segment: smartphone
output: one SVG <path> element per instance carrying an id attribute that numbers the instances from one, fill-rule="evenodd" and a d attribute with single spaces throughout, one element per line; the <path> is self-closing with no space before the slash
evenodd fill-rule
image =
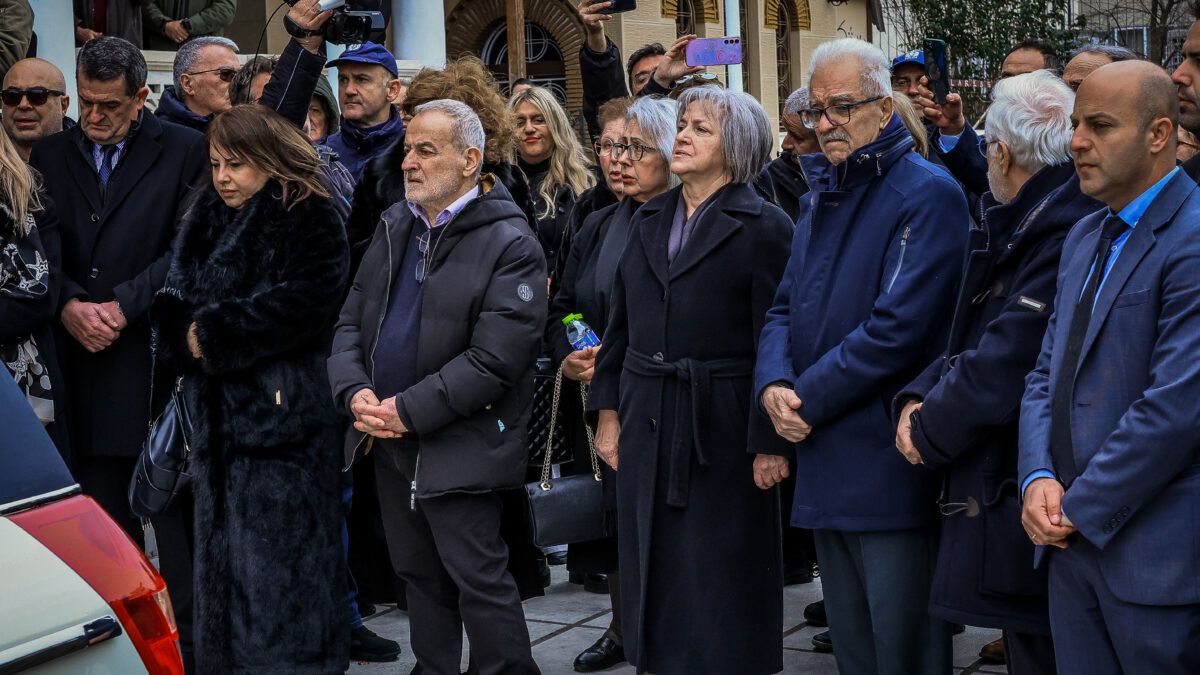
<path id="1" fill-rule="evenodd" d="M 636 9 L 636 0 L 613 0 L 613 4 L 600 10 L 603 14 L 612 14 L 632 11 Z"/>
<path id="2" fill-rule="evenodd" d="M 710 66 L 738 64 L 742 63 L 742 48 L 740 37 L 732 36 L 716 38 L 691 40 L 686 46 L 685 61 L 688 66 Z"/>
<path id="3" fill-rule="evenodd" d="M 934 102 L 938 104 L 946 104 L 949 91 L 949 74 L 946 63 L 946 43 L 942 40 L 925 38 L 923 42 L 924 49 L 925 73 L 928 80 L 928 86 L 932 93 Z"/>

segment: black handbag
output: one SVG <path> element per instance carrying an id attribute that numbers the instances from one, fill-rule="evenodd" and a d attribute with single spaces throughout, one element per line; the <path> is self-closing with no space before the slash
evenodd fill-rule
<path id="1" fill-rule="evenodd" d="M 551 449 L 549 440 L 544 454 L 541 481 L 526 484 L 534 544 L 542 548 L 598 539 L 606 536 L 602 477 L 595 448 L 593 431 L 584 421 L 593 473 L 551 478 Z M 550 418 L 552 422 L 557 420 L 563 375 L 561 365 L 555 377 Z M 586 411 L 586 387 L 580 382 L 580 394 Z"/>
<path id="2" fill-rule="evenodd" d="M 157 516 L 165 511 L 177 495 L 185 491 L 190 486 L 191 478 L 187 471 L 190 451 L 190 441 L 192 430 L 191 418 L 181 392 L 182 382 L 181 376 L 172 391 L 171 397 L 161 413 L 152 425 L 135 468 L 128 494 L 131 509 L 136 516 L 147 519 Z"/>
<path id="3" fill-rule="evenodd" d="M 548 448 L 550 448 L 551 461 L 556 464 L 571 460 L 571 430 L 563 420 L 553 413 L 552 408 L 555 379 L 552 359 L 543 357 L 536 360 L 535 369 L 533 399 L 527 437 L 528 462 L 530 466 L 541 464 Z"/>

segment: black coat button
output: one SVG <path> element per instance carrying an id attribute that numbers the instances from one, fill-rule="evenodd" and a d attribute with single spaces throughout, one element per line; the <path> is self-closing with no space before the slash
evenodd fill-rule
<path id="1" fill-rule="evenodd" d="M 92 222 L 98 222 L 99 218 L 98 214 L 94 213 L 92 213 L 90 217 Z"/>
<path id="2" fill-rule="evenodd" d="M 649 424 L 650 428 L 652 431 L 656 431 L 657 427 L 657 422 L 654 418 L 650 418 L 649 420 Z"/>
<path id="3" fill-rule="evenodd" d="M 98 277 L 100 273 L 100 269 L 97 267 L 93 267 L 90 271 L 90 278 L 94 279 Z"/>
<path id="4" fill-rule="evenodd" d="M 662 353 L 663 352 L 657 352 L 653 354 L 652 358 L 656 361 L 660 362 L 664 361 L 664 357 Z"/>

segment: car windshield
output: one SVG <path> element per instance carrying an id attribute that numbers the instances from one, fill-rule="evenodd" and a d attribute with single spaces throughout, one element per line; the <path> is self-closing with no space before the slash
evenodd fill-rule
<path id="1" fill-rule="evenodd" d="M 20 502 L 74 486 L 75 482 L 62 458 L 20 390 L 11 378 L 0 376 L 0 514 L 20 509 Z"/>

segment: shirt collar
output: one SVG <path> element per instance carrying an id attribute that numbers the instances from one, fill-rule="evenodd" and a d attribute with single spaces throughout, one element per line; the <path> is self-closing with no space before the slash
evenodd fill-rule
<path id="1" fill-rule="evenodd" d="M 1131 227 L 1135 227 L 1137 223 L 1154 200 L 1167 184 L 1180 170 L 1178 165 L 1164 177 L 1132 201 L 1116 215 Z"/>
<path id="2" fill-rule="evenodd" d="M 469 191 L 450 204 L 446 209 L 439 213 L 432 224 L 422 208 L 410 201 L 407 202 L 408 206 L 413 214 L 431 229 L 444 225 L 464 209 L 466 205 L 481 195 L 481 190 L 478 184 Z"/>

